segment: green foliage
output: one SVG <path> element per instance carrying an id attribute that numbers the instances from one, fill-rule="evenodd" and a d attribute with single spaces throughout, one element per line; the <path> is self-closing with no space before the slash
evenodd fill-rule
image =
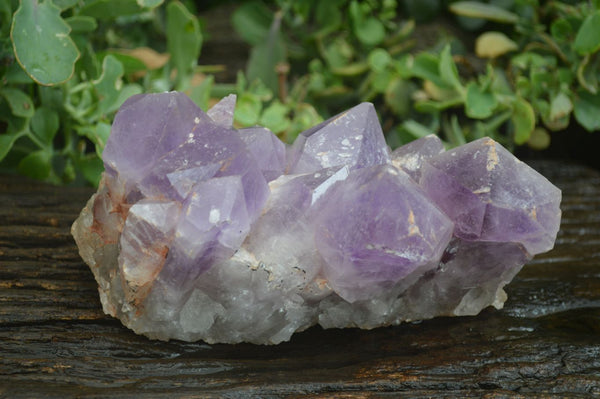
<path id="1" fill-rule="evenodd" d="M 277 10 L 269 15 L 265 4 L 255 0 L 238 8 L 233 17 L 234 26 L 243 38 L 251 31 L 249 42 L 257 52 L 276 31 L 279 50 L 277 59 L 262 57 L 249 59 L 248 70 L 260 69 L 263 75 L 249 74 L 251 79 L 260 79 L 275 93 L 282 84 L 291 82 L 292 90 L 278 100 L 283 104 L 295 103 L 298 99 L 314 105 L 320 114 L 327 117 L 361 101 L 375 101 L 391 145 L 398 145 L 432 131 L 438 133 L 450 147 L 487 135 L 509 146 L 528 144 L 537 150 L 550 144 L 547 130 L 560 130 L 568 127 L 572 115 L 585 129 L 598 131 L 600 106 L 600 9 L 587 2 L 539 2 L 535 0 L 454 1 L 447 7 L 464 29 L 478 30 L 474 57 L 464 52 L 464 46 L 455 38 L 442 36 L 437 44 L 429 49 L 414 51 L 414 20 L 402 21 L 396 13 L 401 4 L 393 0 L 341 0 L 322 2 L 311 0 L 277 0 Z M 441 0 L 425 2 L 408 1 L 401 5 L 418 21 L 431 20 L 447 3 Z M 275 82 L 277 66 L 287 62 L 291 69 L 289 74 Z"/>
<path id="2" fill-rule="evenodd" d="M 60 10 L 50 2 L 39 3 L 35 0 L 22 0 L 21 5 L 14 15 L 11 31 L 11 35 L 16 59 L 24 70 L 33 80 L 42 85 L 52 85 L 62 83 L 70 79 L 74 72 L 75 63 L 79 57 L 79 52 L 69 35 L 71 28 L 60 16 Z"/>
<path id="3" fill-rule="evenodd" d="M 116 110 L 129 96 L 146 91 L 180 89 L 196 89 L 190 85 L 196 69 L 202 37 L 197 19 L 179 1 L 170 1 L 165 7 L 162 0 L 86 0 L 82 1 L 62 0 L 3 1 L 0 10 L 0 60 L 0 172 L 17 172 L 30 177 L 60 184 L 89 182 L 97 185 L 103 167 L 100 157 L 110 131 L 110 126 Z M 170 60 L 159 67 L 148 67 L 144 60 L 126 53 L 127 48 L 118 48 L 123 44 L 132 43 L 141 47 L 135 36 L 147 31 L 139 27 L 145 23 L 159 28 L 158 36 L 166 37 Z"/>
<path id="4" fill-rule="evenodd" d="M 166 24 L 167 34 L 167 49 L 170 54 L 173 67 L 176 71 L 177 76 L 175 89 L 182 90 L 186 88 L 190 85 L 186 80 L 192 76 L 195 67 L 199 56 L 202 42 L 202 36 L 197 18 L 188 11 L 183 4 L 176 1 L 171 1 L 167 7 L 167 20 Z"/>
<path id="5" fill-rule="evenodd" d="M 502 23 L 513 24 L 519 22 L 519 16 L 515 13 L 494 5 L 476 1 L 459 1 L 450 5 L 450 10 L 454 13 L 466 17 L 482 19 Z"/>

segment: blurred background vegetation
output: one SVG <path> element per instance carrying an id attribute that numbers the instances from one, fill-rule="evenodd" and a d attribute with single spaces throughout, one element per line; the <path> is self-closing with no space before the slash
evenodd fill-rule
<path id="1" fill-rule="evenodd" d="M 600 0 L 582 1 L 497 0 L 479 1 L 423 0 L 279 0 L 223 1 L 129 0 L 0 0 L 0 173 L 16 173 L 57 184 L 97 184 L 102 168 L 101 154 L 118 107 L 133 93 L 183 90 L 204 110 L 227 94 L 237 93 L 236 126 L 265 125 L 289 143 L 303 130 L 362 101 L 374 102 L 391 148 L 431 133 L 439 134 L 449 148 L 488 135 L 512 150 L 531 155 L 533 151 L 562 154 L 582 137 L 598 137 L 591 132 L 600 130 Z"/>

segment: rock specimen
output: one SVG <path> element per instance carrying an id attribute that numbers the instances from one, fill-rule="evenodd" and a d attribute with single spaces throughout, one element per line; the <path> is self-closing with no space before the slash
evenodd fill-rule
<path id="1" fill-rule="evenodd" d="M 391 152 L 387 146 L 373 106 L 365 102 L 302 133 L 289 148 L 262 126 L 238 130 L 232 128 L 235 97 L 227 97 L 206 114 L 182 93 L 136 95 L 124 103 L 116 117 L 103 156 L 106 170 L 98 192 L 92 197 L 71 229 L 83 258 L 95 275 L 105 313 L 118 317 L 128 328 L 152 338 L 229 343 L 246 342 L 272 345 L 289 339 L 293 333 L 313 326 L 370 328 L 443 315 L 474 315 L 489 305 L 501 308 L 506 298 L 503 288 L 533 255 L 552 249 L 560 222 L 560 191 L 537 172 L 521 162 L 493 140 L 484 138 L 446 152 L 436 135 L 425 137 Z"/>

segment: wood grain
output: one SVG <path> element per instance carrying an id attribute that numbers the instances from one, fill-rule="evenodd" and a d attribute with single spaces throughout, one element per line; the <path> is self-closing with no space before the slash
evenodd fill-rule
<path id="1" fill-rule="evenodd" d="M 368 331 L 312 329 L 294 336 L 291 342 L 276 346 L 234 345 L 151 341 L 126 329 L 118 321 L 103 314 L 91 272 L 81 260 L 69 232 L 70 225 L 92 193 L 90 189 L 52 187 L 13 176 L 0 176 L 0 397 L 172 397 L 339 397 L 346 398 L 379 397 L 589 397 L 600 396 L 600 173 L 588 168 L 554 162 L 539 162 L 533 165 L 563 190 L 563 221 L 555 249 L 531 261 L 507 288 L 509 299 L 502 311 L 487 309 L 477 317 L 445 318 Z"/>

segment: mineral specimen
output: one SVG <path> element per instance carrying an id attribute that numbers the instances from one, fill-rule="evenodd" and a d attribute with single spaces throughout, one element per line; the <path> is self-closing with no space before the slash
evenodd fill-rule
<path id="1" fill-rule="evenodd" d="M 373 106 L 365 102 L 302 133 L 289 148 L 263 126 L 237 130 L 232 127 L 235 97 L 229 95 L 205 114 L 182 93 L 136 95 L 124 103 L 115 119 L 103 156 L 106 170 L 97 193 L 93 195 L 71 228 L 82 257 L 94 273 L 105 312 L 118 318 L 136 332 L 157 339 L 203 340 L 207 342 L 276 344 L 313 325 L 370 328 L 443 315 L 474 315 L 489 305 L 501 308 L 506 298 L 503 288 L 532 256 L 552 248 L 560 223 L 560 190 L 488 137 L 445 152 L 437 136 L 425 137 L 391 152 L 386 144 Z"/>

